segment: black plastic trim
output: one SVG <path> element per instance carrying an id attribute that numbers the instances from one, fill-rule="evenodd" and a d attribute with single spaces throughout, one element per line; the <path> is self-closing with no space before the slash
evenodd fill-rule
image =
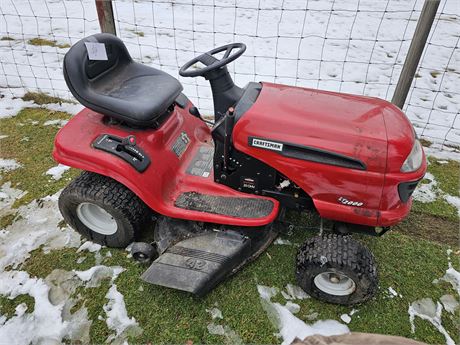
<path id="1" fill-rule="evenodd" d="M 360 170 L 366 170 L 367 168 L 365 164 L 360 160 L 336 153 L 312 147 L 279 141 L 265 138 L 255 137 L 248 137 L 248 146 L 254 147 L 272 151 L 287 157 L 319 163 Z M 266 148 L 253 145 L 253 139 L 258 140 L 267 141 L 283 145 L 281 150 Z"/>
<path id="2" fill-rule="evenodd" d="M 421 179 L 419 179 L 419 180 L 407 182 L 403 182 L 398 185 L 398 193 L 400 198 L 403 203 L 406 203 L 410 198 Z"/>

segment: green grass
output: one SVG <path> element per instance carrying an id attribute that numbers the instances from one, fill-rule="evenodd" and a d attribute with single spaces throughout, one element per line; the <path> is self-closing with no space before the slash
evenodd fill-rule
<path id="1" fill-rule="evenodd" d="M 460 196 L 460 163 L 457 161 L 448 160 L 450 161 L 440 160 L 430 157 L 429 160 L 430 164 L 427 170 L 435 176 L 438 183 L 439 188 L 446 193 L 455 196 Z M 440 161 L 443 162 L 445 163 L 440 163 Z"/>
<path id="2" fill-rule="evenodd" d="M 457 209 L 446 201 L 442 196 L 446 193 L 455 196 L 460 196 L 460 163 L 456 161 L 448 160 L 450 161 L 440 160 L 430 157 L 429 162 L 428 171 L 434 175 L 439 191 L 437 199 L 435 201 L 427 203 L 423 203 L 415 201 L 413 207 L 413 212 L 430 215 L 457 222 L 459 219 Z M 427 183 L 427 180 L 424 180 L 420 183 Z M 439 163 L 441 162 L 448 162 L 446 163 Z"/>
<path id="3" fill-rule="evenodd" d="M 130 339 L 137 343 L 184 343 L 190 340 L 194 343 L 223 343 L 225 339 L 208 333 L 207 326 L 212 320 L 206 309 L 217 305 L 225 318 L 214 322 L 230 327 L 247 343 L 280 343 L 274 334 L 278 331 L 270 322 L 263 308 L 256 288 L 258 283 L 283 289 L 287 283 L 295 283 L 294 264 L 297 246 L 273 245 L 254 262 L 226 281 L 202 299 L 181 292 L 146 284 L 139 277 L 146 268 L 126 257 L 126 250 L 106 249 L 101 250 L 105 265 L 120 265 L 126 269 L 116 281 L 117 288 L 124 296 L 129 316 L 135 317 L 143 331 L 142 335 Z M 458 270 L 458 217 L 455 209 L 446 207 L 443 201 L 438 200 L 433 203 L 423 204 L 416 202 L 412 213 L 407 219 L 381 238 L 358 236 L 375 254 L 379 266 L 380 280 L 380 289 L 375 299 L 354 308 L 360 310 L 354 315 L 349 326 L 352 331 L 383 333 L 415 338 L 411 332 L 407 310 L 410 303 L 418 299 L 429 297 L 436 301 L 445 293 L 456 294 L 450 285 L 445 283 L 433 284 L 433 280 L 443 276 L 447 267 L 446 249 L 453 248 L 453 264 Z M 60 181 L 54 181 L 43 173 L 56 164 L 51 157 L 54 137 L 58 130 L 56 126 L 42 126 L 46 120 L 70 118 L 68 114 L 40 108 L 23 109 L 15 118 L 0 119 L 0 132 L 9 136 L 0 141 L 0 158 L 15 158 L 23 167 L 1 175 L 0 185 L 11 180 L 12 186 L 29 192 L 15 203 L 16 207 L 48 194 L 52 194 L 65 186 L 79 172 L 71 168 Z M 35 276 L 44 278 L 55 269 L 74 270 L 85 270 L 96 264 L 92 253 L 76 253 L 75 249 L 54 250 L 47 254 L 39 249 L 32 252 L 30 258 L 20 268 Z M 93 343 L 104 343 L 110 333 L 104 320 L 98 320 L 98 315 L 105 315 L 102 307 L 107 301 L 106 294 L 111 283 L 107 280 L 97 288 L 78 288 L 76 295 L 82 296 L 76 308 L 83 305 L 88 308 L 89 316 L 93 321 L 91 329 L 91 339 Z M 435 177 L 440 188 L 447 193 L 458 196 L 459 166 L 455 161 L 443 165 L 432 159 L 429 170 Z M 341 314 L 348 312 L 353 308 L 327 304 L 311 299 L 296 301 L 301 307 L 298 317 L 305 320 L 307 315 L 313 312 L 319 312 L 318 319 L 339 319 Z M 427 322 L 416 318 L 416 339 L 429 343 L 444 343 L 444 338 Z M 29 311 L 33 309 L 33 300 L 27 296 L 20 296 L 12 300 L 0 297 L 0 313 L 11 317 L 17 304 L 26 303 Z M 453 315 L 443 312 L 443 324 L 455 341 L 460 342 L 458 334 L 460 314 Z M 314 215 L 299 215 L 291 213 L 288 219 L 297 224 L 317 224 L 318 220 Z M 307 232 L 298 227 L 288 239 L 298 245 L 315 232 Z M 389 298 L 387 291 L 390 286 L 404 297 Z M 10 223 L 15 219 L 13 214 L 0 221 L 0 225 Z M 85 255 L 87 259 L 80 264 L 76 263 L 77 259 Z M 286 303 L 279 294 L 274 300 Z M 104 257 L 109 250 L 113 257 Z"/>
<path id="4" fill-rule="evenodd" d="M 276 343 L 277 339 L 272 335 L 277 331 L 270 323 L 260 303 L 256 287 L 260 284 L 282 288 L 289 283 L 295 283 L 293 268 L 297 247 L 272 245 L 259 259 L 219 286 L 202 300 L 185 293 L 146 284 L 138 278 L 146 268 L 128 259 L 124 250 L 110 249 L 113 257 L 104 259 L 104 265 L 121 265 L 127 269 L 116 281 L 118 290 L 123 294 L 129 315 L 134 316 L 143 329 L 143 334 L 135 340 L 141 343 L 183 343 L 190 339 L 195 343 L 220 343 L 222 339 L 207 332 L 207 325 L 212 321 L 206 310 L 217 304 L 225 318 L 217 323 L 227 325 L 240 335 L 245 343 Z M 356 308 L 360 311 L 353 316 L 349 327 L 354 331 L 401 335 L 412 338 L 407 310 L 410 303 L 420 298 L 431 297 L 436 301 L 445 293 L 455 293 L 447 283 L 433 284 L 434 279 L 442 277 L 447 267 L 447 246 L 420 239 L 415 241 L 412 237 L 394 233 L 390 233 L 381 238 L 361 237 L 362 241 L 366 243 L 374 253 L 379 264 L 380 290 L 376 298 Z M 92 254 L 77 254 L 71 248 L 45 254 L 37 249 L 22 268 L 36 276 L 45 277 L 55 268 L 84 270 L 94 265 Z M 101 314 L 108 285 L 80 290 L 90 314 L 96 321 L 92 329 L 92 342 L 102 343 L 108 335 L 105 323 L 97 320 L 97 315 Z M 313 311 L 320 313 L 318 319 L 339 319 L 341 314 L 349 312 L 353 308 L 327 304 L 311 299 L 296 302 L 302 307 L 298 315 L 302 320 Z M 417 322 L 417 339 L 430 343 L 443 343 L 443 337 L 427 322 Z M 456 318 L 444 312 L 443 324 L 455 337 Z M 307 235 L 299 228 L 289 239 L 295 243 L 301 243 Z M 391 286 L 404 297 L 389 299 L 387 289 Z M 88 258 L 81 264 L 76 264 L 77 258 L 84 255 Z M 109 249 L 102 249 L 103 257 Z M 278 296 L 277 301 L 286 302 Z M 144 291 L 138 290 L 141 285 Z"/>
<path id="5" fill-rule="evenodd" d="M 14 38 L 12 38 L 8 36 L 4 36 L 0 38 L 0 41 L 14 41 Z"/>
<path id="6" fill-rule="evenodd" d="M 70 44 L 66 43 L 64 44 L 60 44 L 56 42 L 58 41 L 45 39 L 43 38 L 38 37 L 28 40 L 28 43 L 32 45 L 39 46 L 48 46 L 62 48 L 70 48 Z"/>
<path id="7" fill-rule="evenodd" d="M 71 102 L 58 97 L 54 97 L 40 92 L 27 92 L 22 98 L 22 100 L 27 101 L 32 101 L 37 104 L 40 105 L 55 103 L 71 103 Z"/>
<path id="8" fill-rule="evenodd" d="M 4 173 L 0 177 L 0 185 L 9 180 L 12 184 L 12 187 L 20 189 L 28 193 L 15 202 L 15 207 L 28 203 L 36 198 L 55 193 L 65 186 L 71 178 L 75 177 L 79 173 L 75 170 L 70 170 L 65 173 L 60 181 L 54 181 L 49 175 L 45 175 L 46 170 L 58 164 L 52 159 L 53 140 L 59 128 L 55 126 L 44 126 L 44 121 L 56 119 L 69 119 L 69 114 L 62 112 L 58 112 L 40 108 L 26 108 L 21 111 L 14 117 L 0 120 L 0 128 L 1 134 L 6 134 L 9 136 L 1 140 L 0 151 L 0 157 L 6 159 L 16 159 L 23 167 Z"/>

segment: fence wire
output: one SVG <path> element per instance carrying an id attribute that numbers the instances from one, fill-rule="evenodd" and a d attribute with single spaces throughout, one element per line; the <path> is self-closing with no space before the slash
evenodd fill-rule
<path id="1" fill-rule="evenodd" d="M 266 81 L 391 99 L 423 5 L 423 0 L 159 0 L 152 1 L 118 0 L 113 2 L 117 33 L 137 61 L 159 68 L 180 79 L 186 93 L 205 114 L 212 114 L 212 95 L 208 84 L 203 78 L 183 78 L 178 76 L 179 67 L 193 57 L 217 46 L 233 42 L 244 42 L 248 48 L 244 55 L 228 67 L 236 83 L 241 86 L 250 81 Z M 18 97 L 26 91 L 40 91 L 61 97 L 71 97 L 62 76 L 62 59 L 69 46 L 83 37 L 100 31 L 94 0 L 1 0 L 0 5 L 0 56 L 1 60 L 0 81 L 0 92 Z M 460 147 L 460 93 L 459 30 L 460 10 L 456 0 L 442 0 L 404 110 L 420 136 L 443 145 Z"/>

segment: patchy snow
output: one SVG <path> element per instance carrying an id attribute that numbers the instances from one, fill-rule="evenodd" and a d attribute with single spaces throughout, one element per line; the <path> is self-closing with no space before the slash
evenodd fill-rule
<path id="1" fill-rule="evenodd" d="M 0 188 L 0 217 L 2 217 L 13 212 L 11 208 L 15 201 L 23 197 L 27 192 L 17 189 L 11 187 L 11 182 L 5 182 Z"/>
<path id="2" fill-rule="evenodd" d="M 346 314 L 342 314 L 340 317 L 340 318 L 344 323 L 348 324 L 351 322 L 351 318 L 350 315 Z"/>
<path id="3" fill-rule="evenodd" d="M 114 1 L 117 30 L 135 60 L 159 68 L 180 80 L 184 87 L 184 91 L 204 114 L 212 112 L 212 98 L 206 80 L 179 77 L 178 68 L 191 58 L 219 45 L 238 41 L 248 44 L 247 52 L 235 63 L 228 66 L 238 86 L 250 81 L 265 81 L 375 96 L 391 100 L 424 0 L 383 2 L 335 1 L 329 0 L 309 2 L 270 0 L 261 2 L 245 0 L 243 8 L 227 1 L 218 1 L 217 8 L 209 5 L 209 1 L 177 2 L 171 0 L 151 3 L 144 1 Z M 62 59 L 68 48 L 29 45 L 28 40 L 37 36 L 72 44 L 83 37 L 100 31 L 94 1 L 49 1 L 45 7 L 41 3 L 21 0 L 3 0 L 1 12 L 10 14 L 4 18 L 6 28 L 21 28 L 16 34 L 3 30 L 2 35 L 12 36 L 13 41 L 0 41 L 0 56 L 4 76 L 0 114 L 14 114 L 26 104 L 19 98 L 23 89 L 45 91 L 66 98 L 70 96 L 62 76 Z M 405 111 L 416 126 L 417 133 L 442 140 L 447 137 L 451 142 L 459 142 L 458 124 L 459 93 L 455 91 L 458 84 L 458 61 L 453 57 L 457 43 L 458 8 L 455 1 L 443 0 L 427 46 L 411 91 Z M 44 25 L 36 25 L 37 15 Z M 142 36 L 135 33 L 142 29 Z M 72 18 L 66 19 L 71 12 Z"/>
<path id="4" fill-rule="evenodd" d="M 223 316 L 221 310 L 220 310 L 216 307 L 214 307 L 210 309 L 206 309 L 206 312 L 208 312 L 213 320 L 218 318 L 219 319 L 223 319 Z"/>
<path id="5" fill-rule="evenodd" d="M 129 318 L 126 308 L 123 295 L 118 291 L 114 283 L 110 288 L 105 297 L 109 300 L 103 307 L 106 314 L 106 323 L 109 329 L 115 331 L 115 334 L 110 336 L 107 340 L 109 342 L 117 338 L 126 338 L 128 334 L 140 334 L 141 330 L 138 325 L 134 317 Z"/>
<path id="6" fill-rule="evenodd" d="M 316 334 L 327 336 L 344 334 L 349 333 L 348 327 L 335 320 L 320 320 L 310 325 L 296 317 L 287 307 L 277 303 L 271 302 L 271 298 L 277 294 L 277 289 L 270 287 L 259 285 L 257 287 L 261 300 L 262 305 L 272 322 L 279 330 L 280 334 L 283 339 L 283 345 L 289 344 L 297 337 L 303 339 L 308 336 Z"/>
<path id="7" fill-rule="evenodd" d="M 212 322 L 207 325 L 208 332 L 210 333 L 210 334 L 222 336 L 226 338 L 226 340 L 224 343 L 228 344 L 237 345 L 242 345 L 244 344 L 242 340 L 236 332 L 232 330 L 229 326 L 217 324 L 213 322 Z"/>
<path id="8" fill-rule="evenodd" d="M 92 252 L 96 252 L 100 250 L 101 250 L 102 246 L 99 244 L 90 241 L 86 241 L 77 249 L 77 253 L 80 252 L 85 251 Z"/>
<path id="9" fill-rule="evenodd" d="M 85 282 L 87 287 L 96 287 L 100 286 L 100 282 L 104 279 L 111 278 L 112 282 L 118 277 L 118 275 L 124 271 L 124 268 L 117 266 L 110 267 L 102 265 L 97 265 L 85 271 L 72 271 L 77 275 L 79 279 Z"/>
<path id="10" fill-rule="evenodd" d="M 61 127 L 65 126 L 68 122 L 68 120 L 57 119 L 55 120 L 49 120 L 45 122 L 44 121 L 44 126 L 56 126 Z"/>
<path id="11" fill-rule="evenodd" d="M 455 343 L 446 330 L 442 325 L 442 321 L 441 319 L 443 307 L 439 301 L 435 304 L 431 298 L 425 298 L 414 302 L 410 305 L 408 310 L 412 333 L 415 333 L 415 322 L 414 324 L 415 317 L 418 317 L 429 322 L 444 336 L 446 341 L 446 345 L 455 345 Z"/>
<path id="12" fill-rule="evenodd" d="M 448 312 L 452 314 L 454 314 L 456 310 L 459 306 L 459 302 L 455 299 L 455 297 L 449 294 L 445 294 L 447 295 L 443 295 L 440 299 L 440 301 L 444 307 L 444 309 Z"/>
<path id="13" fill-rule="evenodd" d="M 7 135 L 0 135 L 0 140 L 3 139 L 7 138 L 9 136 Z"/>
<path id="14" fill-rule="evenodd" d="M 297 299 L 301 300 L 306 299 L 311 297 L 303 290 L 298 286 L 291 284 L 287 284 L 285 288 L 286 288 L 286 293 L 285 291 L 281 291 L 282 296 L 286 299 L 289 300 L 293 300 Z"/>
<path id="15" fill-rule="evenodd" d="M 460 198 L 456 196 L 448 195 L 450 194 L 446 194 L 445 193 L 444 198 L 448 203 L 457 208 L 458 214 L 460 217 Z"/>
<path id="16" fill-rule="evenodd" d="M 70 169 L 70 167 L 62 164 L 58 164 L 57 166 L 51 168 L 46 171 L 46 174 L 51 176 L 55 181 L 60 180 L 65 172 Z"/>
<path id="17" fill-rule="evenodd" d="M 402 295 L 397 292 L 397 291 L 393 289 L 395 288 L 389 287 L 388 289 L 389 297 L 391 298 L 398 297 L 398 295 L 401 299 L 402 297 Z"/>
<path id="18" fill-rule="evenodd" d="M 280 238 L 279 236 L 273 243 L 276 245 L 292 245 L 292 242 L 289 240 Z"/>
<path id="19" fill-rule="evenodd" d="M 451 263 L 449 263 L 449 268 L 447 269 L 445 274 L 443 278 L 440 278 L 443 280 L 450 283 L 460 296 L 460 272 L 459 272 L 452 267 Z"/>
<path id="20" fill-rule="evenodd" d="M 60 228 L 58 225 L 62 220 L 57 203 L 58 194 L 33 201 L 27 205 L 19 207 L 17 211 L 19 217 L 16 221 L 5 229 L 7 233 L 0 238 L 0 271 L 11 264 L 14 269 L 30 256 L 30 252 L 43 246 L 43 250 L 46 252 L 52 249 L 57 249 L 67 247 L 78 247 L 80 244 L 80 235 L 69 227 Z"/>
<path id="21" fill-rule="evenodd" d="M 418 185 L 413 194 L 413 198 L 418 201 L 425 203 L 436 201 L 438 189 L 437 186 L 437 182 L 434 176 L 430 172 L 426 172 L 424 178 L 430 182 L 426 183 L 423 182 Z"/>
<path id="22" fill-rule="evenodd" d="M 291 301 L 287 301 L 285 305 L 285 306 L 291 313 L 295 314 L 299 312 L 300 310 L 300 306 L 298 304 L 294 303 Z"/>
<path id="23" fill-rule="evenodd" d="M 49 292 L 49 286 L 41 279 L 35 278 L 31 278 L 27 272 L 21 271 L 9 271 L 5 272 L 0 272 L 0 295 L 13 299 L 20 295 L 29 295 L 34 298 L 35 305 L 34 310 L 30 313 L 25 313 L 26 309 L 22 306 L 16 309 L 16 315 L 8 319 L 4 316 L 0 316 L 0 339 L 6 344 L 55 343 L 59 343 L 65 334 L 68 323 L 62 320 L 61 312 L 64 304 L 53 305 L 48 298 Z"/>
<path id="24" fill-rule="evenodd" d="M 452 266 L 451 257 L 450 258 L 452 251 L 453 250 L 449 249 L 446 252 L 448 260 L 448 268 L 446 271 L 445 275 L 441 278 L 438 280 L 443 280 L 451 284 L 454 290 L 456 290 L 457 293 L 460 297 L 460 272 L 459 272 Z"/>
<path id="25" fill-rule="evenodd" d="M 454 160 L 460 162 L 460 151 L 457 149 L 452 148 L 447 146 L 443 146 L 437 143 L 433 143 L 430 147 L 424 147 L 425 155 L 433 157 L 437 159 L 443 159 Z"/>
<path id="26" fill-rule="evenodd" d="M 16 161 L 17 160 L 11 159 L 4 159 L 0 158 L 0 172 L 6 172 L 20 168 L 23 166 Z"/>

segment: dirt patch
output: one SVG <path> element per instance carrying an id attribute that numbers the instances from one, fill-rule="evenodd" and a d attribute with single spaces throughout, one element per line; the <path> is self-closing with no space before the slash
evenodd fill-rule
<path id="1" fill-rule="evenodd" d="M 423 213 L 415 212 L 411 212 L 407 219 L 406 219 L 392 229 L 406 235 L 424 239 L 444 244 L 457 246 L 459 242 L 459 223 L 448 219 Z"/>

